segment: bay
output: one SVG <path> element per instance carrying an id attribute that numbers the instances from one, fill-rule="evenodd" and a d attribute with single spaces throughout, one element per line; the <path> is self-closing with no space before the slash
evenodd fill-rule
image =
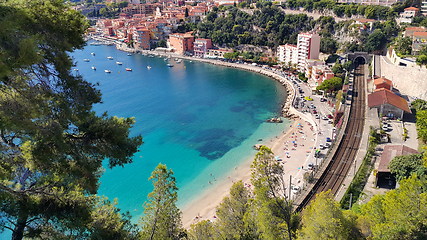
<path id="1" fill-rule="evenodd" d="M 114 46 L 96 46 L 88 45 L 82 50 L 76 51 L 70 55 L 77 61 L 75 74 L 81 74 L 88 82 L 99 83 L 103 103 L 93 106 L 98 115 L 108 110 L 108 114 L 120 117 L 135 117 L 136 122 L 131 131 L 132 136 L 141 134 L 145 142 L 134 156 L 132 164 L 110 170 L 105 165 L 106 171 L 102 177 L 98 194 L 107 196 L 110 200 L 117 198 L 121 211 L 130 211 L 135 222 L 143 213 L 143 204 L 147 199 L 148 193 L 152 191 L 152 184 L 148 180 L 151 173 L 159 163 L 165 164 L 174 171 L 178 188 L 178 207 L 183 207 L 191 200 L 208 191 L 213 185 L 208 184 L 214 177 L 220 180 L 246 160 L 253 157 L 256 152 L 251 147 L 261 139 L 267 141 L 286 129 L 289 124 L 287 119 L 282 124 L 265 123 L 266 119 L 280 115 L 280 105 L 286 100 L 286 90 L 281 84 L 267 77 L 255 73 L 193 61 L 184 60 L 178 64 L 173 58 L 165 62 L 164 58 L 143 56 L 139 53 L 127 57 L 127 53 L 116 50 Z M 132 68 L 131 72 L 125 71 L 125 67 Z M 105 73 L 103 69 L 109 69 L 111 73 Z M 116 61 L 120 61 L 123 65 L 117 65 Z M 106 59 L 110 55 L 114 60 Z M 91 70 L 93 65 L 98 70 Z M 168 63 L 174 67 L 166 67 Z M 89 59 L 88 63 L 82 59 Z"/>

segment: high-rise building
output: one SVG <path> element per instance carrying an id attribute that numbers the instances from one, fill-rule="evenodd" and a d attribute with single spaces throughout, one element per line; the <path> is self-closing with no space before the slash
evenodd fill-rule
<path id="1" fill-rule="evenodd" d="M 317 59 L 319 58 L 320 48 L 320 36 L 316 33 L 312 33 L 306 32 L 308 33 L 302 33 L 298 34 L 298 42 L 297 46 L 298 52 L 298 68 L 300 72 L 305 72 L 306 66 L 306 59 Z"/>
<path id="2" fill-rule="evenodd" d="M 316 33 L 312 33 L 306 32 L 308 33 L 302 33 L 298 34 L 298 42 L 296 46 L 290 44 L 282 45 L 278 47 L 277 52 L 278 60 L 282 63 L 287 64 L 291 63 L 291 66 L 296 64 L 299 71 L 301 72 L 305 72 L 307 66 L 306 59 L 318 59 L 320 51 L 320 36 Z"/>

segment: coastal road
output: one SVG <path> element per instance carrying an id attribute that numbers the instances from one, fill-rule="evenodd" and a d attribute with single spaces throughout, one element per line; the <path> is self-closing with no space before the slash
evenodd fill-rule
<path id="1" fill-rule="evenodd" d="M 309 206 L 311 201 L 315 199 L 316 194 L 329 190 L 330 190 L 334 196 L 339 190 L 348 172 L 352 165 L 359 147 L 361 138 L 363 131 L 363 127 L 365 108 L 365 92 L 364 69 L 364 65 L 357 65 L 355 72 L 355 81 L 353 91 L 353 95 L 349 118 L 342 140 L 339 145 L 330 162 L 311 190 L 297 208 L 296 211 L 302 211 L 305 207 Z"/>

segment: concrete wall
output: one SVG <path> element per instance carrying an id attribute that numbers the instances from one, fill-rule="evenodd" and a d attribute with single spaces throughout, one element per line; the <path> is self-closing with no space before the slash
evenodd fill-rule
<path id="1" fill-rule="evenodd" d="M 397 88 L 403 95 L 407 95 L 411 97 L 416 97 L 427 101 L 427 70 L 425 66 L 421 67 L 417 66 L 411 67 L 397 66 L 393 64 L 387 59 L 383 56 L 381 56 L 380 64 L 381 66 L 381 75 L 389 79 L 393 82 L 393 88 Z"/>

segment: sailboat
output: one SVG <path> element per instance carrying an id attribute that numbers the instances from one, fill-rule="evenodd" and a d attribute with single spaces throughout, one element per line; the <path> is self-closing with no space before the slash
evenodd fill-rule
<path id="1" fill-rule="evenodd" d="M 117 66 L 118 65 L 122 65 L 122 62 L 118 61 L 116 61 Z"/>
<path id="2" fill-rule="evenodd" d="M 93 69 L 91 70 L 96 70 L 96 67 L 94 66 L 90 67 Z"/>
<path id="3" fill-rule="evenodd" d="M 95 56 L 95 53 L 93 52 L 92 51 L 91 55 Z"/>
<path id="4" fill-rule="evenodd" d="M 126 71 L 132 71 L 132 69 L 128 67 L 128 63 L 127 62 Z"/>
<path id="5" fill-rule="evenodd" d="M 147 69 L 151 69 L 151 66 L 147 65 Z"/>
<path id="6" fill-rule="evenodd" d="M 110 60 L 113 60 L 113 57 L 111 56 L 106 57 Z"/>
<path id="7" fill-rule="evenodd" d="M 107 73 L 111 73 L 111 71 L 107 69 L 105 69 L 104 72 Z"/>

